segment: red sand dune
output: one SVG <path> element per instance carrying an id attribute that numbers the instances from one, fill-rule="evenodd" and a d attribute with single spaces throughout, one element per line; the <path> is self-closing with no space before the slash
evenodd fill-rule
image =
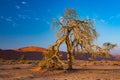
<path id="1" fill-rule="evenodd" d="M 44 54 L 47 50 L 47 49 L 39 47 L 31 46 L 27 47 L 21 48 L 20 49 L 10 50 L 0 50 L 0 58 L 5 59 L 18 59 L 23 55 L 24 55 L 26 59 L 31 60 L 41 60 L 43 57 L 43 52 Z"/>
<path id="2" fill-rule="evenodd" d="M 33 46 L 27 46 L 29 47 L 20 48 L 15 50 L 15 51 L 22 52 L 46 52 L 48 50 L 45 48 Z"/>
<path id="3" fill-rule="evenodd" d="M 25 59 L 30 60 L 42 60 L 43 58 L 44 53 L 48 50 L 45 48 L 33 46 L 29 46 L 27 47 L 21 48 L 13 50 L 1 50 L 0 48 L 0 58 L 8 60 L 9 59 L 13 59 L 17 60 L 18 59 L 23 55 L 25 56 Z M 117 56 L 111 56 L 110 58 L 100 57 L 100 56 L 94 59 L 97 60 L 107 59 L 112 60 L 120 60 L 120 55 L 115 55 Z M 90 60 L 91 58 L 90 54 L 89 56 L 88 54 L 86 58 L 86 56 L 83 57 L 82 54 L 78 54 L 76 58 L 76 59 L 81 60 L 79 59 L 86 60 L 87 58 L 88 57 Z M 66 59 L 67 55 L 66 54 L 68 53 L 61 51 L 62 53 L 61 59 Z"/>

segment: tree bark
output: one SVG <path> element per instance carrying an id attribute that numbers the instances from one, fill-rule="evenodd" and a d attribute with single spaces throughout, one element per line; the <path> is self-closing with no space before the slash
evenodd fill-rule
<path id="1" fill-rule="evenodd" d="M 68 70 L 74 69 L 72 67 L 72 57 L 71 52 L 68 52 L 67 55 L 68 66 Z"/>
<path id="2" fill-rule="evenodd" d="M 70 50 L 69 41 L 68 39 L 66 42 L 68 54 L 67 52 L 67 58 L 68 66 L 68 70 L 72 70 L 73 69 L 72 66 L 72 55 Z"/>

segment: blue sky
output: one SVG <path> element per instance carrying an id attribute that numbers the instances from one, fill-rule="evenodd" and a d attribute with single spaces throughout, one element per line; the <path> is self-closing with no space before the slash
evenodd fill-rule
<path id="1" fill-rule="evenodd" d="M 75 8 L 79 14 L 81 19 L 83 19 L 88 18 L 96 22 L 94 24 L 99 34 L 99 36 L 97 42 L 98 45 L 102 45 L 104 42 L 108 42 L 117 43 L 118 45 L 114 52 L 117 53 L 119 52 L 120 36 L 119 38 L 120 32 L 120 5 L 119 7 L 120 0 L 0 0 L 0 48 L 5 49 L 11 49 L 23 47 L 28 46 L 39 46 L 47 48 L 50 45 L 55 42 L 56 38 L 56 36 L 54 30 L 50 29 L 50 25 L 52 22 L 52 18 L 58 18 L 62 15 L 66 8 Z"/>

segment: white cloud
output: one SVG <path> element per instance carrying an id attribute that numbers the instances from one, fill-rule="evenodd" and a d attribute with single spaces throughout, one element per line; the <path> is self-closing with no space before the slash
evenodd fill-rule
<path id="1" fill-rule="evenodd" d="M 108 24 L 108 22 L 104 19 L 99 19 L 93 18 L 92 21 L 96 24 Z"/>
<path id="2" fill-rule="evenodd" d="M 110 20 L 115 19 L 119 19 L 120 18 L 120 14 L 116 14 L 118 15 L 110 16 L 109 18 Z"/>
<path id="3" fill-rule="evenodd" d="M 34 20 L 38 20 L 38 18 L 31 17 L 30 15 L 20 14 L 16 15 L 18 16 L 17 19 L 21 19 L 26 20 L 24 19 L 28 20 L 33 19 Z"/>
<path id="4" fill-rule="evenodd" d="M 24 1 L 20 2 L 24 5 L 28 3 Z"/>
<path id="5" fill-rule="evenodd" d="M 18 17 L 22 19 L 26 19 L 26 15 L 24 15 L 18 14 Z"/>
<path id="6" fill-rule="evenodd" d="M 17 5 L 16 6 L 15 5 L 16 9 L 20 9 L 21 7 Z"/>
<path id="7" fill-rule="evenodd" d="M 15 27 L 17 24 L 14 20 L 14 18 L 10 16 L 11 17 L 8 17 L 0 16 L 0 18 L 8 22 L 11 26 Z"/>
<path id="8" fill-rule="evenodd" d="M 14 21 L 13 20 L 12 17 L 8 17 L 0 16 L 0 19 L 10 22 Z"/>
<path id="9" fill-rule="evenodd" d="M 9 17 L 4 20 L 11 22 L 13 21 L 12 18 L 12 17 Z"/>

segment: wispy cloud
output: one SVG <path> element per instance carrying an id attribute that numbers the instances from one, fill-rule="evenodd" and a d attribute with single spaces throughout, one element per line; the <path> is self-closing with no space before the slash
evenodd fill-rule
<path id="1" fill-rule="evenodd" d="M 111 16 L 110 15 L 109 20 L 115 19 L 119 19 L 120 18 L 120 14 L 115 15 Z"/>
<path id="2" fill-rule="evenodd" d="M 20 9 L 21 7 L 17 5 L 16 6 L 15 5 L 16 9 Z"/>
<path id="3" fill-rule="evenodd" d="M 18 14 L 18 18 L 21 19 L 25 20 L 26 19 L 30 19 L 32 18 L 28 15 L 20 14 Z"/>
<path id="4" fill-rule="evenodd" d="M 18 17 L 22 19 L 26 19 L 26 16 L 24 15 L 18 14 Z"/>
<path id="5" fill-rule="evenodd" d="M 110 20 L 114 18 L 116 16 L 110 16 L 109 18 Z"/>
<path id="6" fill-rule="evenodd" d="M 21 3 L 22 5 L 26 5 L 28 3 L 26 1 L 22 1 Z M 15 9 L 20 9 L 22 7 L 18 5 L 14 6 L 17 8 Z"/>
<path id="7" fill-rule="evenodd" d="M 38 21 L 41 19 L 37 17 L 36 16 L 35 20 Z"/>
<path id="8" fill-rule="evenodd" d="M 28 3 L 25 1 L 20 2 L 24 5 Z"/>
<path id="9" fill-rule="evenodd" d="M 105 23 L 105 20 L 104 19 L 100 19 L 100 22 Z"/>
<path id="10" fill-rule="evenodd" d="M 12 25 L 13 27 L 17 27 L 15 26 L 19 25 L 15 22 L 13 22 Z"/>
<path id="11" fill-rule="evenodd" d="M 98 18 L 93 18 L 91 19 L 94 23 L 99 24 L 108 24 L 108 22 L 105 18 L 101 18 L 97 17 Z"/>
<path id="12" fill-rule="evenodd" d="M 0 16 L 0 20 L 1 19 L 5 21 L 14 27 L 18 24 L 15 22 L 15 18 L 11 17 L 12 16 L 7 17 L 3 16 Z"/>
<path id="13" fill-rule="evenodd" d="M 92 19 L 94 23 L 96 23 L 96 19 L 94 18 Z"/>
<path id="14" fill-rule="evenodd" d="M 12 20 L 13 22 L 12 17 L 7 17 L 5 20 L 9 22 L 12 22 Z"/>

